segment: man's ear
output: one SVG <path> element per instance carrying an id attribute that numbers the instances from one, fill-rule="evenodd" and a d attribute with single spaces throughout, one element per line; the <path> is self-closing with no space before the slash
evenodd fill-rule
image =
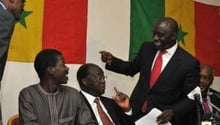
<path id="1" fill-rule="evenodd" d="M 9 0 L 10 3 L 14 3 L 15 0 Z"/>
<path id="2" fill-rule="evenodd" d="M 48 66 L 50 67 L 47 67 L 47 72 L 51 74 L 53 73 L 54 69 L 52 66 Z"/>
<path id="3" fill-rule="evenodd" d="M 214 78 L 213 76 L 210 84 L 210 86 L 213 84 Z"/>
<path id="4" fill-rule="evenodd" d="M 82 81 L 83 86 L 86 86 L 87 84 L 87 79 L 85 78 L 83 78 Z"/>
<path id="5" fill-rule="evenodd" d="M 171 36 L 172 41 L 176 40 L 177 38 L 178 37 L 176 32 L 173 32 L 172 37 Z"/>

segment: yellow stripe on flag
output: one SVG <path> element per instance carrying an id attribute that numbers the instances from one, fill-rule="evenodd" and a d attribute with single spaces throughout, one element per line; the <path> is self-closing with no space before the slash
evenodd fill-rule
<path id="1" fill-rule="evenodd" d="M 26 23 L 26 28 L 19 22 L 17 22 L 15 27 L 13 35 L 11 40 L 8 58 L 8 60 L 10 60 L 22 62 L 32 62 L 35 57 L 36 53 L 42 48 L 42 32 L 43 12 L 43 0 L 27 0 L 25 4 L 25 6 L 24 10 L 27 11 L 32 11 L 32 13 L 24 18 Z"/>
<path id="2" fill-rule="evenodd" d="M 181 24 L 182 30 L 183 32 L 187 32 L 188 33 L 184 38 L 184 45 L 183 43 L 179 43 L 180 46 L 189 52 L 193 55 L 195 56 L 195 36 L 194 19 L 194 2 L 191 0 L 165 0 L 165 16 L 169 16 L 172 17 L 177 20 L 180 26 Z"/>

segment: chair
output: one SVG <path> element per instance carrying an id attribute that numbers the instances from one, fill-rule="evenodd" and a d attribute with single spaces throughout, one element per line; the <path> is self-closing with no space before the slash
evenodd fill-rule
<path id="1" fill-rule="evenodd" d="M 11 116 L 8 121 L 7 125 L 20 125 L 20 121 L 19 116 L 18 114 Z"/>

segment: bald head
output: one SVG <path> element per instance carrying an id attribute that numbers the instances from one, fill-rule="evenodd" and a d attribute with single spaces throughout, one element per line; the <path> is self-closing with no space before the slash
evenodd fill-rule
<path id="1" fill-rule="evenodd" d="M 101 96 L 105 91 L 105 78 L 103 70 L 97 65 L 96 64 L 88 63 L 87 64 L 83 64 L 79 69 L 77 73 L 77 79 L 79 83 L 80 88 L 85 92 L 86 92 L 92 95 L 98 97 L 96 96 Z"/>
<path id="2" fill-rule="evenodd" d="M 209 76 L 214 77 L 214 70 L 212 66 L 208 64 L 200 64 L 200 70 L 203 71 L 201 70 L 206 70 L 209 75 Z"/>
<path id="3" fill-rule="evenodd" d="M 214 79 L 214 70 L 212 66 L 207 64 L 200 64 L 200 87 L 202 92 L 202 96 L 204 97 L 206 96 L 209 89 L 212 84 L 212 83 Z"/>
<path id="4" fill-rule="evenodd" d="M 207 76 L 208 75 L 213 78 L 214 76 L 214 70 L 212 66 L 208 64 L 200 64 L 200 71 L 204 71 L 203 70 L 207 72 Z"/>
<path id="5" fill-rule="evenodd" d="M 168 49 L 175 45 L 176 43 L 178 31 L 178 23 L 172 18 L 168 17 L 164 17 L 164 18 L 158 21 L 155 25 L 153 31 L 153 38 L 155 45 L 158 50 L 163 50 Z"/>
<path id="6" fill-rule="evenodd" d="M 157 24 L 162 26 L 163 27 L 169 27 L 169 29 L 173 32 L 178 32 L 178 23 L 176 22 L 177 21 L 170 17 L 165 17 L 163 18 L 157 22 Z"/>

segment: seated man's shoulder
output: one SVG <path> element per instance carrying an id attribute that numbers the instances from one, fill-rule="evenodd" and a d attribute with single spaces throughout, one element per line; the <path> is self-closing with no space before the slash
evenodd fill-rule
<path id="1" fill-rule="evenodd" d="M 100 99 L 108 102 L 114 102 L 114 100 L 108 97 L 102 96 L 100 96 Z"/>
<path id="2" fill-rule="evenodd" d="M 212 88 L 210 88 L 209 91 L 213 93 L 220 94 L 220 92 Z"/>
<path id="3" fill-rule="evenodd" d="M 212 102 L 213 103 L 218 107 L 220 106 L 220 93 L 216 90 L 210 88 L 209 91 L 209 95 Z"/>
<path id="4" fill-rule="evenodd" d="M 70 86 L 64 85 L 60 85 L 63 90 L 68 91 L 78 92 L 78 90 L 77 89 Z"/>
<path id="5" fill-rule="evenodd" d="M 100 99 L 101 99 L 103 103 L 108 104 L 112 106 L 114 106 L 118 107 L 117 103 L 112 99 L 104 96 L 101 96 Z"/>
<path id="6" fill-rule="evenodd" d="M 33 84 L 31 85 L 30 85 L 22 89 L 20 92 L 21 93 L 33 92 L 33 90 L 37 88 L 38 84 Z"/>
<path id="7" fill-rule="evenodd" d="M 69 86 L 63 85 L 60 86 L 61 90 L 62 92 L 63 90 L 63 92 L 75 95 L 79 96 L 77 95 L 79 95 L 79 91 L 75 88 Z"/>

